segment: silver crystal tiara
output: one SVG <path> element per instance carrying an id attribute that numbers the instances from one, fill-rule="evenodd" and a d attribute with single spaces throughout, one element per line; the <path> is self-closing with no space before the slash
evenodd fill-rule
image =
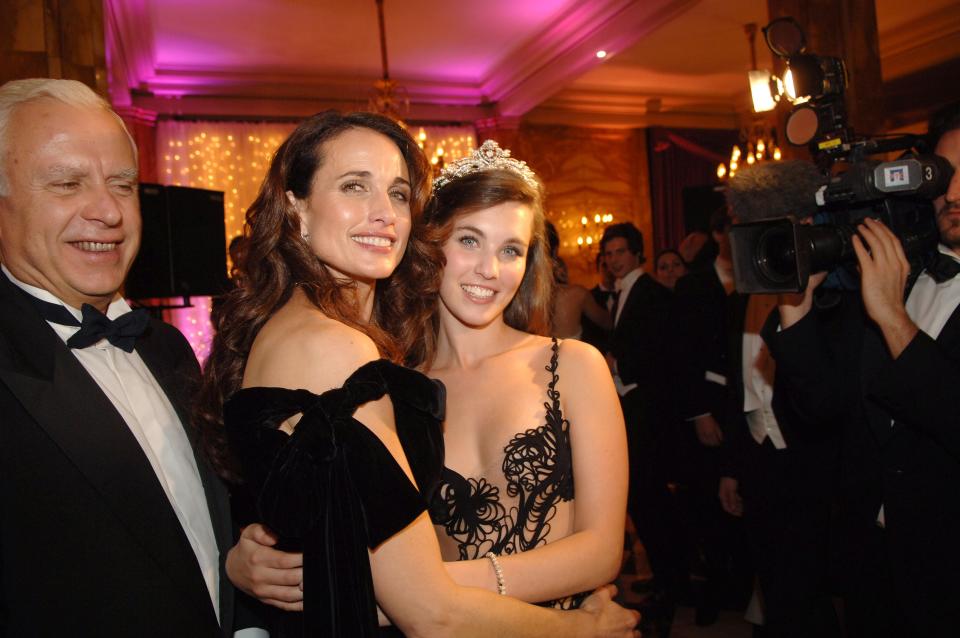
<path id="1" fill-rule="evenodd" d="M 445 185 L 452 181 L 473 173 L 494 170 L 507 170 L 513 172 L 519 176 L 534 190 L 539 190 L 541 186 L 534 172 L 529 168 L 525 162 L 510 157 L 510 150 L 500 148 L 495 140 L 486 140 L 482 145 L 467 156 L 447 164 L 433 183 L 433 191 L 436 192 Z"/>

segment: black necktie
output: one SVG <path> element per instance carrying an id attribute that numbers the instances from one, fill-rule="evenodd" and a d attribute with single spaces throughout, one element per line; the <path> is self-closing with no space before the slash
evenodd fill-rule
<path id="1" fill-rule="evenodd" d="M 951 279 L 960 273 L 960 263 L 949 256 L 937 251 L 932 257 L 924 268 L 937 283 L 942 283 Z"/>
<path id="2" fill-rule="evenodd" d="M 32 295 L 28 295 L 46 321 L 69 326 L 79 326 L 80 330 L 67 340 L 68 347 L 82 349 L 94 344 L 105 338 L 113 345 L 127 352 L 132 352 L 137 338 L 144 332 L 149 322 L 149 316 L 146 310 L 138 309 L 122 315 L 113 321 L 88 303 L 81 306 L 82 321 L 78 321 L 64 306 L 40 300 Z"/>

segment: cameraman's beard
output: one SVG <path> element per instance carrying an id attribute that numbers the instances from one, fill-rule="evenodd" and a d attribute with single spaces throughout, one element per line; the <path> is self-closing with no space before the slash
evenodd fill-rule
<path id="1" fill-rule="evenodd" d="M 937 222 L 941 243 L 953 249 L 960 249 L 960 202 L 945 202 L 937 209 Z"/>

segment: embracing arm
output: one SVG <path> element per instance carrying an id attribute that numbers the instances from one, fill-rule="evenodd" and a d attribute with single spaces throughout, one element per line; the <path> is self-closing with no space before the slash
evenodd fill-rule
<path id="1" fill-rule="evenodd" d="M 378 603 L 385 613 L 407 636 L 483 638 L 493 635 L 557 638 L 561 636 L 635 636 L 632 628 L 638 619 L 636 612 L 622 609 L 610 603 L 609 596 L 615 592 L 614 588 L 604 589 L 591 596 L 581 610 L 564 612 L 529 605 L 509 596 L 502 596 L 482 589 L 459 586 L 452 581 L 443 566 L 435 533 L 427 515 L 423 514 L 411 525 L 385 542 L 371 554 L 371 563 Z"/>
<path id="2" fill-rule="evenodd" d="M 564 417 L 569 420 L 575 484 L 574 529 L 572 534 L 528 551 L 498 557 L 508 594 L 526 601 L 537 602 L 558 598 L 594 588 L 615 579 L 621 563 L 627 487 L 627 466 L 625 429 L 618 399 L 604 359 L 591 345 L 567 339 L 561 348 L 558 386 Z M 447 568 L 455 581 L 496 591 L 496 578 L 488 559 L 447 563 Z"/>

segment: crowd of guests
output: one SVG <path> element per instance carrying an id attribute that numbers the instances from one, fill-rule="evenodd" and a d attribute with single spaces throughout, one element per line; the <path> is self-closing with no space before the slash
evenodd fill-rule
<path id="1" fill-rule="evenodd" d="M 698 596 L 697 622 L 709 625 L 731 590 L 742 604 L 752 587 L 754 599 L 750 617 L 762 637 L 956 635 L 960 594 L 955 576 L 960 552 L 954 540 L 960 525 L 952 493 L 960 484 L 960 456 L 950 394 L 959 382 L 956 346 L 960 261 L 960 179 L 954 173 L 945 192 L 934 201 L 915 199 L 913 208 L 936 222 L 940 247 L 907 256 L 897 235 L 870 215 L 856 221 L 844 277 L 814 273 L 802 294 L 746 294 L 736 291 L 730 231 L 733 224 L 785 217 L 808 224 L 818 209 L 811 195 L 826 181 L 818 169 L 805 162 L 783 162 L 746 169 L 728 182 L 728 206 L 711 215 L 707 241 L 684 242 L 713 252 L 710 261 L 668 249 L 657 256 L 654 273 L 644 273 L 640 234 L 629 223 L 610 226 L 601 241 L 602 254 L 616 281 L 595 287 L 597 297 L 611 299 L 615 327 L 605 340 L 627 423 L 631 473 L 628 509 L 649 555 L 661 615 L 669 617 L 675 602 L 689 596 L 689 574 L 696 569 L 705 580 Z M 960 166 L 960 104 L 943 108 L 930 120 L 927 149 Z M 655 364 L 638 373 L 636 360 Z"/>
<path id="2" fill-rule="evenodd" d="M 543 186 L 530 167 L 490 140 L 431 180 L 425 156 L 405 129 L 378 114 L 324 112 L 305 119 L 278 149 L 247 217 L 246 240 L 231 247 L 233 287 L 213 309 L 217 334 L 203 374 L 182 334 L 126 304 L 119 292 L 140 242 L 136 146 L 119 117 L 86 86 L 68 80 L 19 80 L 0 86 L 0 589 L 0 635 L 181 636 L 636 636 L 639 614 L 613 602 L 628 513 L 653 568 L 659 635 L 668 635 L 673 606 L 689 583 L 691 553 L 700 554 L 705 579 L 697 621 L 710 623 L 739 563 L 735 518 L 746 521 L 767 637 L 841 635 L 832 595 L 842 594 L 847 636 L 947 636 L 957 627 L 959 506 L 950 498 L 960 472 L 950 393 L 957 384 L 955 322 L 960 290 L 944 272 L 960 270 L 960 177 L 936 203 L 942 250 L 912 269 L 895 236 L 880 223 L 866 219 L 853 243 L 864 283 L 854 292 L 825 287 L 819 274 L 801 295 L 740 295 L 734 290 L 729 233 L 732 222 L 783 213 L 802 219 L 810 214 L 782 192 L 790 183 L 809 195 L 809 180 L 778 177 L 775 189 L 788 206 L 777 211 L 767 175 L 731 181 L 730 206 L 710 220 L 716 255 L 706 267 L 690 267 L 680 251 L 661 252 L 647 274 L 641 233 L 630 223 L 609 226 L 600 242 L 602 283 L 590 291 L 568 282 L 543 211 Z M 955 108 L 933 121 L 933 148 L 960 165 L 960 115 Z M 829 577 L 831 542 L 844 548 L 839 580 Z M 749 590 L 749 573 L 735 589 Z"/>

